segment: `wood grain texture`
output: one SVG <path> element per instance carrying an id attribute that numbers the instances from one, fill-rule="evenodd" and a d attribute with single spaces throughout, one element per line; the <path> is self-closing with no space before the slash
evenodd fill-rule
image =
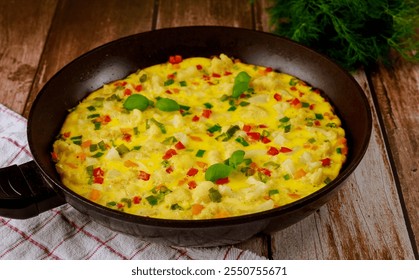
<path id="1" fill-rule="evenodd" d="M 2 90 L 0 97 L 0 103 L 19 113 L 23 112 L 26 100 L 30 90 L 44 45 L 55 9 L 56 5 L 56 0 L 39 1 L 17 0 L 19 1 L 0 1 L 0 83 Z"/>
<path id="2" fill-rule="evenodd" d="M 197 25 L 210 25 L 229 26 L 247 28 L 252 28 L 253 24 L 252 17 L 251 5 L 249 1 L 245 0 L 218 1 L 204 0 L 183 0 L 181 1 L 159 0 L 159 10 L 157 20 L 157 28 Z"/>
<path id="3" fill-rule="evenodd" d="M 268 236 L 261 234 L 234 247 L 253 251 L 259 255 L 276 259 L 413 259 L 419 243 L 419 191 L 418 187 L 419 143 L 419 66 L 397 60 L 392 68 L 380 67 L 370 74 L 373 91 L 363 70 L 353 74 L 368 96 L 373 113 L 373 131 L 368 151 L 356 171 L 350 176 L 336 196 L 314 214 L 286 229 Z M 195 25 L 219 25 L 252 28 L 268 32 L 272 31 L 267 10 L 273 1 L 268 0 L 257 0 L 252 4 L 247 0 L 220 1 L 208 0 L 108 0 L 53 0 L 39 1 L 18 0 L 14 1 L 0 1 L 0 83 L 2 87 L 0 102 L 26 116 L 36 95 L 48 79 L 71 60 L 99 45 L 124 36 L 158 28 Z M 375 111 L 375 105 L 379 105 L 379 110 Z"/>
<path id="4" fill-rule="evenodd" d="M 84 53 L 98 46 L 108 42 L 122 37 L 141 32 L 150 30 L 152 26 L 152 21 L 154 4 L 154 0 L 137 0 L 133 1 L 123 0 L 113 0 L 109 1 L 93 0 L 89 1 L 77 0 L 62 0 L 59 3 L 45 47 L 31 92 L 25 109 L 24 116 L 28 116 L 29 111 L 33 101 L 39 91 L 46 82 L 61 68 L 69 62 Z"/>
<path id="5" fill-rule="evenodd" d="M 419 172 L 419 64 L 415 64 L 408 62 L 393 54 L 394 60 L 392 67 L 386 67 L 381 65 L 371 74 L 371 78 L 377 98 L 378 103 L 381 113 L 391 149 L 392 156 L 396 167 L 401 189 L 411 225 L 417 249 L 419 246 Z"/>
<path id="6" fill-rule="evenodd" d="M 415 259 L 414 252 L 405 222 L 401 202 L 383 138 L 382 131 L 373 106 L 373 131 L 368 150 L 364 158 L 356 170 L 348 179 L 342 187 L 337 196 L 318 211 L 301 222 L 273 235 L 272 240 L 272 254 L 274 259 Z M 257 29 L 265 31 L 273 31 L 266 13 L 272 2 L 268 1 L 257 1 L 255 8 L 255 20 Z M 364 70 L 359 70 L 354 76 L 367 95 L 371 106 L 373 103 L 370 89 Z"/>
<path id="7" fill-rule="evenodd" d="M 394 179 L 392 174 L 376 112 L 373 109 L 373 131 L 369 146 L 365 156 L 356 170 L 348 179 L 342 187 L 337 196 L 315 213 L 299 223 L 274 235 L 273 240 L 273 259 L 411 259 L 415 258 L 407 229 L 404 221 L 404 217 Z M 364 72 L 357 72 L 355 77 L 372 102 L 367 80 Z"/>

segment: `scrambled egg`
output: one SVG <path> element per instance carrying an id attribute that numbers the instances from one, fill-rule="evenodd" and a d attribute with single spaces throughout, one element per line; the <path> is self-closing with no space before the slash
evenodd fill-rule
<path id="1" fill-rule="evenodd" d="M 337 176 L 346 158 L 347 150 L 345 135 L 341 122 L 331 106 L 318 90 L 295 77 L 274 71 L 272 68 L 246 64 L 222 54 L 212 58 L 197 57 L 184 59 L 180 56 L 171 56 L 168 62 L 139 70 L 126 78 L 106 85 L 91 94 L 70 112 L 53 147 L 52 157 L 64 185 L 81 195 L 99 204 L 135 215 L 169 219 L 205 219 L 229 217 L 264 211 L 293 202 L 322 188 Z"/>

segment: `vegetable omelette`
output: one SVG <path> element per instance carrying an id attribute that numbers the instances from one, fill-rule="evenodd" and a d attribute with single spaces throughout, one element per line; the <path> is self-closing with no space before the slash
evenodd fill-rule
<path id="1" fill-rule="evenodd" d="M 64 185 L 85 198 L 107 207 L 135 215 L 167 219 L 209 219 L 243 215 L 272 209 L 295 201 L 320 189 L 336 177 L 346 159 L 347 149 L 345 134 L 339 118 L 334 112 L 331 105 L 318 90 L 295 77 L 275 71 L 269 67 L 250 65 L 222 54 L 211 58 L 195 57 L 184 59 L 178 55 L 171 56 L 168 62 L 141 69 L 125 78 L 105 85 L 89 95 L 69 113 L 53 146 L 52 157 Z"/>

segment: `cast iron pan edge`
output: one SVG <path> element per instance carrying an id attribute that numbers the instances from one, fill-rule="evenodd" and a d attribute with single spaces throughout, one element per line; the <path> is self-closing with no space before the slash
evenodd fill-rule
<path id="1" fill-rule="evenodd" d="M 53 182 L 57 189 L 74 208 L 91 216 L 98 222 L 118 231 L 136 235 L 149 240 L 183 246 L 210 246 L 230 244 L 242 241 L 261 231 L 271 232 L 284 228 L 300 220 L 310 214 L 328 201 L 330 197 L 355 169 L 361 160 L 367 148 L 371 132 L 372 123 L 369 105 L 364 93 L 352 76 L 327 58 L 306 47 L 284 38 L 268 33 L 239 28 L 212 26 L 196 26 L 162 29 L 138 34 L 119 39 L 99 47 L 81 56 L 63 68 L 47 82 L 38 95 L 30 111 L 28 125 L 28 140 L 34 159 L 46 177 Z M 109 82 L 123 78 L 140 68 L 167 61 L 168 55 L 179 54 L 184 57 L 199 56 L 209 57 L 222 53 L 238 58 L 245 62 L 272 67 L 276 70 L 291 74 L 321 89 L 326 89 L 326 93 L 335 107 L 349 133 L 348 140 L 350 150 L 347 162 L 339 176 L 327 186 L 315 193 L 294 203 L 269 211 L 244 216 L 215 220 L 181 221 L 165 220 L 129 215 L 100 206 L 81 197 L 62 185 L 50 157 L 52 144 L 70 108 L 74 107 L 90 92 Z M 189 237 L 181 237 L 187 233 Z"/>

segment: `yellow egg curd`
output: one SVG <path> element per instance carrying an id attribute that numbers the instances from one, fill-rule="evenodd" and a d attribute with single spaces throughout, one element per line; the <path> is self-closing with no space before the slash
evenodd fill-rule
<path id="1" fill-rule="evenodd" d="M 196 57 L 184 59 L 178 55 L 170 57 L 168 62 L 139 70 L 124 79 L 107 84 L 92 93 L 70 112 L 53 147 L 52 157 L 64 185 L 82 196 L 106 207 L 136 215 L 168 219 L 207 219 L 229 217 L 264 211 L 294 202 L 322 188 L 337 176 L 346 158 L 347 148 L 344 130 L 330 103 L 314 88 L 295 77 L 275 71 L 269 67 L 246 64 L 222 54 L 211 58 Z"/>

